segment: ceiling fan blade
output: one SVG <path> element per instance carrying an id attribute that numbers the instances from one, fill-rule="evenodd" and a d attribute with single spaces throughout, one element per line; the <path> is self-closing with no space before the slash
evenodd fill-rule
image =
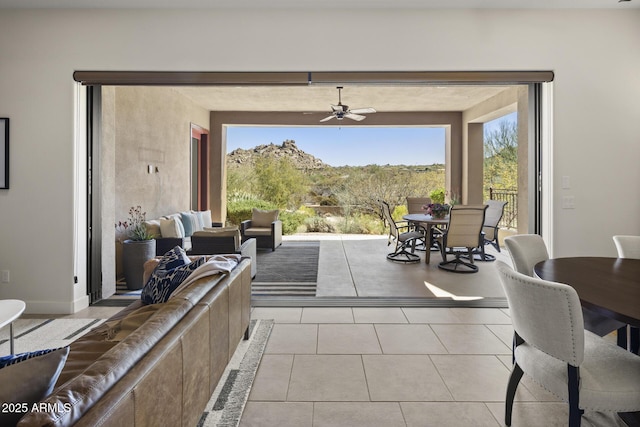
<path id="1" fill-rule="evenodd" d="M 351 112 L 344 114 L 344 117 L 348 118 L 353 120 L 360 121 L 364 120 L 366 117 L 361 115 L 355 114 L 354 114 Z"/>
<path id="2" fill-rule="evenodd" d="M 376 110 L 373 108 L 368 107 L 370 108 L 365 108 L 353 109 L 349 111 L 350 113 L 359 114 L 365 114 L 376 113 Z"/>
<path id="3" fill-rule="evenodd" d="M 334 115 L 330 115 L 330 116 L 324 118 L 319 121 L 321 122 L 325 122 L 329 120 L 334 118 Z"/>

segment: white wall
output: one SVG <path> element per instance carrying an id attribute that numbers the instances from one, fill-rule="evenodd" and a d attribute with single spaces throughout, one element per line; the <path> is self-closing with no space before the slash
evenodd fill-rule
<path id="1" fill-rule="evenodd" d="M 611 235 L 619 233 L 640 234 L 640 125 L 640 48 L 640 10 L 539 11 L 451 10 L 438 11 L 376 10 L 370 11 L 341 9 L 308 11 L 211 10 L 171 11 L 82 11 L 66 10 L 0 11 L 0 116 L 11 118 L 11 190 L 0 190 L 0 270 L 11 270 L 11 284 L 0 284 L 0 298 L 18 297 L 27 301 L 29 311 L 73 311 L 73 75 L 74 70 L 247 71 L 323 71 L 554 70 L 556 78 L 554 85 L 554 185 L 556 199 L 568 194 L 576 197 L 576 210 L 563 210 L 555 199 L 553 216 L 555 256 L 585 254 L 615 255 Z M 357 45 L 331 39 L 337 33 L 356 39 Z M 559 189 L 560 177 L 570 176 L 572 189 Z"/>

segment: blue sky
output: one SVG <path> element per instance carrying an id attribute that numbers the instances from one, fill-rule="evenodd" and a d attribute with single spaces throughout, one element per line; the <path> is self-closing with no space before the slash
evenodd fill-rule
<path id="1" fill-rule="evenodd" d="M 230 152 L 238 148 L 248 149 L 263 144 L 273 143 L 279 145 L 286 139 L 294 140 L 298 148 L 320 159 L 331 166 L 362 166 L 371 164 L 412 165 L 427 165 L 435 163 L 444 163 L 445 137 L 444 128 L 417 127 L 343 127 L 326 125 L 314 127 L 227 126 L 227 151 Z M 495 126 L 500 119 L 516 120 L 514 113 L 487 124 L 488 127 Z"/>

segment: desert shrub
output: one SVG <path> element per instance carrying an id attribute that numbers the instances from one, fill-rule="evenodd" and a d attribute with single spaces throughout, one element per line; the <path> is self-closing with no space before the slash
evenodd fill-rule
<path id="1" fill-rule="evenodd" d="M 252 218 L 252 209 L 255 208 L 268 210 L 277 208 L 273 203 L 253 197 L 242 197 L 238 198 L 230 198 L 227 203 L 227 221 L 234 225 L 240 225 L 241 222 Z"/>
<path id="2" fill-rule="evenodd" d="M 440 188 L 434 190 L 430 192 L 429 196 L 431 200 L 432 203 L 438 203 L 443 204 L 445 201 L 445 190 L 444 188 Z"/>
<path id="3" fill-rule="evenodd" d="M 384 227 L 382 222 L 378 216 L 369 214 L 355 214 L 347 218 L 343 218 L 339 223 L 338 228 L 341 233 L 350 234 L 384 234 Z"/>
<path id="4" fill-rule="evenodd" d="M 336 229 L 334 225 L 327 220 L 326 218 L 318 216 L 314 216 L 306 219 L 304 223 L 308 232 L 331 233 L 335 233 Z"/>
<path id="5" fill-rule="evenodd" d="M 279 218 L 282 222 L 282 226 L 283 234 L 293 234 L 297 232 L 304 224 L 306 219 L 312 216 L 303 210 L 298 210 L 296 211 L 284 211 L 280 212 Z"/>
<path id="6" fill-rule="evenodd" d="M 403 221 L 402 217 L 407 214 L 408 214 L 408 211 L 406 205 L 402 204 L 404 205 L 399 205 L 395 207 L 392 213 L 392 218 L 396 221 Z"/>

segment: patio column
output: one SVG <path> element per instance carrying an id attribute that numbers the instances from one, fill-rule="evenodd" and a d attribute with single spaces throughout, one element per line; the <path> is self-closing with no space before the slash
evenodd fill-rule
<path id="1" fill-rule="evenodd" d="M 463 166 L 463 203 L 468 204 L 482 204 L 484 199 L 483 192 L 483 160 L 484 156 L 483 151 L 483 123 L 467 123 L 467 137 L 464 143 Z"/>

